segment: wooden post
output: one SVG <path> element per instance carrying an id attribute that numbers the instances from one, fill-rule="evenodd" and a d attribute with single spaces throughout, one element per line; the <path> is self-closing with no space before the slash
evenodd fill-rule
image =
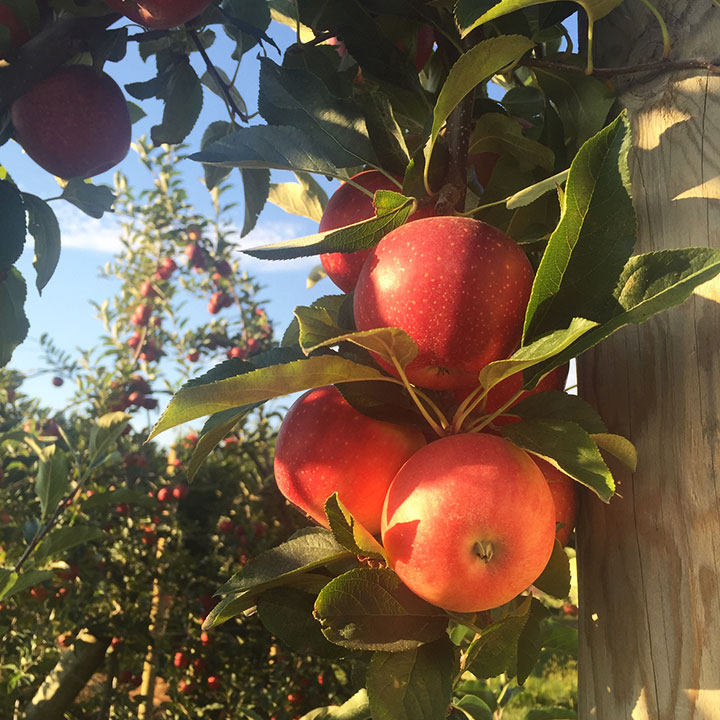
<path id="1" fill-rule="evenodd" d="M 606 507 L 588 494 L 583 500 L 578 536 L 580 602 L 579 717 L 603 720 L 707 720 L 720 717 L 720 293 L 714 280 L 684 305 L 645 324 L 623 330 L 579 362 L 579 392 L 597 407 L 613 431 L 628 436 L 639 448 L 639 466 L 635 475 L 619 470 L 619 495 Z M 699 70 L 626 77 L 618 81 L 621 101 L 628 110 L 634 137 L 631 171 L 635 207 L 639 218 L 639 252 L 686 246 L 720 246 L 720 76 Z M 661 36 L 653 17 L 641 3 L 627 2 L 596 27 L 596 66 L 629 65 L 661 57 Z M 720 12 L 712 3 L 662 0 L 656 4 L 667 23 L 673 43 L 671 59 L 720 58 Z"/>

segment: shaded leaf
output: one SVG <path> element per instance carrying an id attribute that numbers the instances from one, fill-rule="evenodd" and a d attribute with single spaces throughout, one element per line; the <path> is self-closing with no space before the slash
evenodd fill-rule
<path id="1" fill-rule="evenodd" d="M 541 644 L 544 649 L 549 651 L 567 653 L 577 657 L 578 647 L 578 631 L 576 627 L 572 627 L 550 617 L 543 625 L 541 640 Z"/>
<path id="2" fill-rule="evenodd" d="M 69 484 L 69 469 L 67 459 L 64 453 L 53 444 L 45 447 L 40 455 L 35 490 L 41 505 L 41 519 L 45 519 L 49 513 L 55 510 L 59 502 L 67 491 Z"/>
<path id="3" fill-rule="evenodd" d="M 151 139 L 156 146 L 164 143 L 173 144 L 180 144 L 192 130 L 200 114 L 203 103 L 203 96 L 201 83 L 195 71 L 190 64 L 188 57 L 184 56 L 173 56 L 174 61 L 172 71 L 163 86 L 158 96 L 165 101 L 161 123 L 151 128 Z"/>
<path id="4" fill-rule="evenodd" d="M 15 185 L 6 179 L 0 179 L 0 216 L 3 222 L 2 237 L 2 243 L 0 243 L 0 271 L 4 271 L 15 263 L 21 255 L 24 247 L 26 235 L 26 224 L 25 207 L 23 201 L 23 196 Z"/>
<path id="5" fill-rule="evenodd" d="M 244 208 L 245 210 L 243 226 L 240 234 L 242 238 L 255 228 L 258 218 L 265 205 L 268 196 L 270 185 L 270 174 L 269 170 L 263 169 L 252 170 L 248 169 L 242 169 L 241 172 L 243 181 L 244 201 L 245 199 Z"/>
<path id="6" fill-rule="evenodd" d="M 46 536 L 38 545 L 32 557 L 35 564 L 40 565 L 52 558 L 61 555 L 71 548 L 99 539 L 105 534 L 99 527 L 74 525 L 76 526 L 58 528 Z"/>
<path id="7" fill-rule="evenodd" d="M 30 327 L 24 311 L 24 305 L 27 293 L 25 280 L 18 270 L 14 267 L 8 270 L 4 282 L 0 282 L 0 367 L 4 367 L 10 360 L 14 350 L 25 338 Z"/>
<path id="8" fill-rule="evenodd" d="M 72 204 L 91 217 L 98 219 L 102 218 L 105 212 L 111 212 L 116 198 L 111 188 L 106 185 L 95 185 L 90 182 L 77 178 L 73 178 L 67 182 L 63 189 L 61 197 Z"/>
<path id="9" fill-rule="evenodd" d="M 494 716 L 490 707 L 480 698 L 474 695 L 467 694 L 455 703 L 457 707 L 462 709 L 466 713 L 474 720 L 494 720 Z"/>
<path id="10" fill-rule="evenodd" d="M 531 598 L 531 605 L 528 620 L 520 636 L 518 643 L 516 660 L 508 672 L 509 678 L 516 677 L 519 686 L 523 684 L 535 666 L 540 656 L 541 646 L 542 625 L 549 612 L 536 598 Z"/>
<path id="11" fill-rule="evenodd" d="M 99 417 L 91 429 L 90 433 L 89 446 L 90 464 L 93 465 L 107 453 L 109 449 L 118 439 L 127 426 L 130 419 L 129 415 L 123 412 L 112 412 Z"/>
<path id="12" fill-rule="evenodd" d="M 447 638 L 400 653 L 376 652 L 370 663 L 367 676 L 367 688 L 373 720 L 445 720 L 451 699 L 452 684 L 458 663 L 454 647 Z"/>
<path id="13" fill-rule="evenodd" d="M 508 412 L 525 420 L 540 420 L 544 419 L 572 421 L 581 427 L 588 433 L 606 433 L 607 429 L 602 419 L 595 409 L 586 401 L 575 395 L 571 395 L 560 391 L 550 390 L 531 395 L 514 405 Z"/>
<path id="14" fill-rule="evenodd" d="M 48 570 L 39 570 L 31 569 L 18 574 L 13 572 L 10 577 L 3 592 L 0 592 L 0 600 L 6 599 L 27 589 L 38 585 L 54 577 L 53 572 Z"/>
<path id="15" fill-rule="evenodd" d="M 315 616 L 320 622 L 324 635 L 332 642 L 351 649 L 380 650 L 391 652 L 400 652 L 445 636 L 449 618 L 441 609 L 431 605 L 414 594 L 404 585 L 393 571 L 385 569 L 357 568 L 331 580 L 318 595 L 315 605 Z"/>
<path id="16" fill-rule="evenodd" d="M 327 196 L 325 192 L 316 180 L 306 173 L 296 173 L 297 182 L 277 183 L 271 183 L 269 191 L 268 200 L 282 209 L 286 212 L 308 218 L 317 222 L 321 219 L 324 208 L 327 202 Z"/>
<path id="17" fill-rule="evenodd" d="M 299 720 L 371 720 L 371 714 L 369 702 L 367 694 L 367 690 L 363 688 L 356 693 L 348 700 L 340 706 L 329 706 L 317 708 L 302 716 Z"/>
<path id="18" fill-rule="evenodd" d="M 23 198 L 28 217 L 28 229 L 35 241 L 35 257 L 33 262 L 36 272 L 36 286 L 38 291 L 42 291 L 54 273 L 59 260 L 61 248 L 61 236 L 59 224 L 54 212 L 46 202 L 37 196 L 27 193 L 23 193 Z"/>
<path id="19" fill-rule="evenodd" d="M 200 144 L 201 150 L 235 131 L 235 126 L 231 123 L 227 121 L 213 121 L 205 130 Z M 205 184 L 209 191 L 216 187 L 232 172 L 232 168 L 203 164 L 203 168 L 205 177 Z"/>
<path id="20" fill-rule="evenodd" d="M 109 505 L 116 505 L 125 504 L 148 508 L 157 508 L 157 500 L 146 493 L 139 490 L 128 488 L 120 488 L 115 490 L 97 492 L 90 497 L 82 500 L 82 508 L 84 512 L 91 512 L 98 509 L 104 509 Z"/>
<path id="21" fill-rule="evenodd" d="M 560 542 L 556 538 L 551 557 L 541 575 L 534 581 L 533 585 L 541 591 L 554 597 L 562 599 L 568 597 L 570 590 L 570 582 L 571 578 L 569 560 Z"/>
<path id="22" fill-rule="evenodd" d="M 356 520 L 340 500 L 337 493 L 333 493 L 324 504 L 324 510 L 331 531 L 338 542 L 356 555 L 386 560 L 383 548 L 368 530 Z"/>

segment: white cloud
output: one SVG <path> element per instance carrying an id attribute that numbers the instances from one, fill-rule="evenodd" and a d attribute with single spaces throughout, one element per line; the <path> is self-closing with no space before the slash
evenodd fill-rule
<path id="1" fill-rule="evenodd" d="M 95 219 L 86 215 L 76 208 L 64 202 L 63 205 L 54 207 L 62 233 L 62 244 L 64 248 L 73 248 L 109 254 L 114 254 L 123 248 L 120 242 L 121 231 L 120 223 L 113 215 L 107 214 L 101 219 Z"/>

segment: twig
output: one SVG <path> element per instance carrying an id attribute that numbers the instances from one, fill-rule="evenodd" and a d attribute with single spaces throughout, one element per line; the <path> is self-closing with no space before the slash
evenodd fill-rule
<path id="1" fill-rule="evenodd" d="M 594 68 L 590 75 L 603 78 L 611 78 L 621 75 L 636 74 L 655 71 L 670 72 L 693 69 L 703 69 L 715 74 L 720 74 L 720 61 L 711 61 L 698 58 L 673 61 L 663 59 L 630 66 L 623 66 L 612 68 Z M 534 67 L 586 75 L 586 68 L 564 63 L 529 58 L 522 60 L 519 64 L 526 67 Z"/>
<path id="2" fill-rule="evenodd" d="M 230 91 L 230 87 L 221 77 L 208 55 L 199 38 L 196 33 L 191 32 L 190 35 L 197 49 L 200 53 L 206 65 L 208 71 L 220 88 L 232 113 L 236 115 L 244 122 L 248 122 L 248 116 L 239 109 L 231 95 Z"/>

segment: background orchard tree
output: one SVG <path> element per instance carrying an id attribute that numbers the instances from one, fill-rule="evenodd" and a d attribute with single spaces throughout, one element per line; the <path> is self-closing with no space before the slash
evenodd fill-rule
<path id="1" fill-rule="evenodd" d="M 181 144 L 197 120 L 205 87 L 223 96 L 229 117 L 211 123 L 193 160 L 203 163 L 207 187 L 214 191 L 237 168 L 242 175 L 247 233 L 268 201 L 318 220 L 324 197 L 312 175 L 340 178 L 360 192 L 368 190 L 352 178 L 365 169 L 380 173 L 392 184 L 373 193 L 373 214 L 314 235 L 252 250 L 257 258 L 276 259 L 372 250 L 420 210 L 440 216 L 411 226 L 437 229 L 431 255 L 449 251 L 440 229 L 458 225 L 445 216 L 460 215 L 486 221 L 511 237 L 525 252 L 536 273 L 514 345 L 472 370 L 478 381 L 464 400 L 445 392 L 452 384 L 431 383 L 405 370 L 425 352 L 424 338 L 399 319 L 358 329 L 362 301 L 343 292 L 297 309 L 280 345 L 243 359 L 242 352 L 184 386 L 173 397 L 151 434 L 209 415 L 190 462 L 191 474 L 234 425 L 271 398 L 332 383 L 355 410 L 377 419 L 422 427 L 429 438 L 489 430 L 547 462 L 585 487 L 586 506 L 613 498 L 618 471 L 605 464 L 609 454 L 635 472 L 635 448 L 584 401 L 555 390 L 526 395 L 568 362 L 627 325 L 636 325 L 684 300 L 720 271 L 720 253 L 706 245 L 635 255 L 636 223 L 630 180 L 631 124 L 615 99 L 611 80 L 617 75 L 715 68 L 707 59 L 685 55 L 670 59 L 670 36 L 661 13 L 649 5 L 663 42 L 634 67 L 595 67 L 591 30 L 621 2 L 583 2 L 589 43 L 575 53 L 563 23 L 577 8 L 565 2 L 429 3 L 313 0 L 210 3 L 182 28 L 169 29 L 141 17 L 154 30 L 107 29 L 118 19 L 101 0 L 59 0 L 21 13 L 30 41 L 6 22 L 9 63 L 0 69 L 3 109 L 10 110 L 6 133 L 23 142 L 22 95 L 52 78 L 65 61 L 90 59 L 97 66 L 121 62 L 127 42 L 139 42 L 143 56 L 156 60 L 157 77 L 125 87 L 137 101 L 158 98 L 165 104 L 162 119 L 152 130 L 151 142 Z M 278 637 L 312 639 L 365 667 L 362 689 L 340 707 L 317 712 L 342 717 L 412 720 L 416 695 L 427 717 L 486 717 L 513 692 L 505 680 L 525 681 L 542 650 L 572 644 L 573 630 L 556 617 L 570 590 L 570 555 L 558 543 L 532 590 L 483 612 L 461 613 L 429 604 L 402 585 L 384 549 L 333 495 L 325 500 L 326 528 L 308 528 L 257 556 L 218 590 L 223 599 L 203 621 L 206 632 L 256 608 L 264 624 Z M 27 223 L 36 240 L 39 287 L 51 277 L 60 235 L 46 202 L 16 187 L 9 176 L 0 186 L 9 220 L 2 299 L 8 331 L 2 338 L 3 361 L 27 332 L 21 307 L 25 282 L 12 267 L 24 243 Z M 133 361 L 150 370 L 177 331 L 155 322 L 161 316 L 173 320 L 164 285 L 151 283 L 130 291 L 107 317 L 129 336 Z M 250 48 L 271 46 L 270 19 L 289 24 L 298 36 L 279 61 L 262 56 L 257 118 L 231 85 L 239 67 L 219 69 L 207 55 L 220 25 L 237 43 L 232 59 L 239 63 Z M 73 178 L 64 185 L 63 197 L 98 215 L 110 208 L 109 191 Z M 206 262 L 205 227 L 198 223 L 184 230 L 189 264 L 202 274 Z M 145 402 L 149 394 L 130 377 L 111 389 L 118 404 Z M 152 251 L 140 275 L 144 284 L 153 268 L 162 284 L 178 267 Z M 208 307 L 213 315 L 232 304 L 229 281 L 217 265 L 218 285 Z M 216 333 L 184 337 L 188 356 L 217 348 Z M 489 393 L 512 378 L 518 389 L 496 408 L 486 405 Z M 450 332 L 470 309 L 459 302 L 447 322 Z M 293 183 L 273 183 L 272 170 L 296 173 Z M 494 677 L 503 678 L 500 699 L 487 692 Z M 213 261 L 231 263 L 219 241 Z M 200 77 L 189 57 L 201 58 L 207 73 Z M 445 283 L 444 295 L 460 291 L 461 281 Z M 58 173 L 57 167 L 36 153 L 38 163 Z M 160 186 L 157 203 L 172 187 Z M 172 231 L 173 220 L 155 232 Z"/>

